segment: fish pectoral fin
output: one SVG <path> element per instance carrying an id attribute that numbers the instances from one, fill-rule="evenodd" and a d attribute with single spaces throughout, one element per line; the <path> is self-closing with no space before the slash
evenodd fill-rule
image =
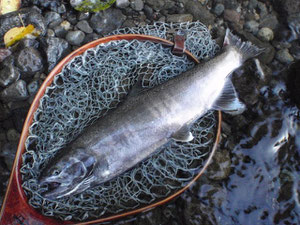
<path id="1" fill-rule="evenodd" d="M 188 142 L 194 139 L 194 137 L 190 131 L 189 127 L 187 126 L 183 126 L 183 127 L 173 134 L 171 137 L 173 140 L 181 142 Z"/>
<path id="2" fill-rule="evenodd" d="M 235 89 L 231 81 L 231 80 L 228 79 L 225 84 L 221 95 L 220 96 L 214 104 L 212 108 L 216 110 L 220 110 L 231 114 L 239 114 L 243 112 L 244 112 L 245 108 L 246 108 L 244 104 L 239 100 Z"/>

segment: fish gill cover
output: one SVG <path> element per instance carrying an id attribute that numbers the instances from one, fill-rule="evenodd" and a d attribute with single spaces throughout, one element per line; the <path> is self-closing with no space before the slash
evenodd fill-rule
<path id="1" fill-rule="evenodd" d="M 63 220 L 77 220 L 96 219 L 138 208 L 158 201 L 178 191 L 194 178 L 203 166 L 203 164 L 208 157 L 213 145 L 216 128 L 216 120 L 214 115 L 211 111 L 193 125 L 192 132 L 195 137 L 193 141 L 186 143 L 177 143 L 173 141 L 162 147 L 148 159 L 142 162 L 138 166 L 111 180 L 99 186 L 87 190 L 80 194 L 55 200 L 44 199 L 41 195 L 42 191 L 37 182 L 40 173 L 49 160 L 61 149 L 78 136 L 83 129 L 104 115 L 121 102 L 136 82 L 139 76 L 143 76 L 142 83 L 145 88 L 152 87 L 180 74 L 193 67 L 194 63 L 185 56 L 176 56 L 171 53 L 171 49 L 152 42 L 147 42 L 119 40 L 99 45 L 86 51 L 69 62 L 55 78 L 52 84 L 46 90 L 45 94 L 40 100 L 40 104 L 34 115 L 34 120 L 29 130 L 29 135 L 26 141 L 21 170 L 23 182 L 22 186 L 29 200 L 29 204 L 38 209 L 45 215 L 54 216 Z M 158 23 L 137 28 L 128 28 L 117 30 L 114 34 L 136 33 L 157 36 L 163 38 L 170 39 L 173 32 L 182 31 L 186 33 L 186 48 L 192 52 L 198 59 L 210 58 L 214 56 L 219 48 L 204 25 L 198 22 L 192 23 L 178 23 L 174 24 Z"/>

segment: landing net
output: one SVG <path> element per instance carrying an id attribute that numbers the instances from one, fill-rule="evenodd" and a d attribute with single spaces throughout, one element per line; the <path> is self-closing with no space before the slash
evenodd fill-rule
<path id="1" fill-rule="evenodd" d="M 53 82 L 46 90 L 35 113 L 33 122 L 29 130 L 29 135 L 26 141 L 21 171 L 24 189 L 30 205 L 39 209 L 45 216 L 54 216 L 63 220 L 79 220 L 94 219 L 108 216 L 139 208 L 158 201 L 176 192 L 181 189 L 196 176 L 203 166 L 210 153 L 215 139 L 216 121 L 215 115 L 211 111 L 193 125 L 192 130 L 195 139 L 188 143 L 177 143 L 173 141 L 162 147 L 148 159 L 140 163 L 136 167 L 113 179 L 97 187 L 92 188 L 76 195 L 55 200 L 48 200 L 41 196 L 42 191 L 36 181 L 46 164 L 55 154 L 78 136 L 85 128 L 117 106 L 126 96 L 139 77 L 143 77 L 142 83 L 144 88 L 150 88 L 182 73 L 193 67 L 194 63 L 185 56 L 176 56 L 171 53 L 171 49 L 148 41 L 147 42 L 119 40 L 99 45 L 86 51 L 69 62 L 55 78 Z M 159 23 L 138 28 L 126 28 L 115 31 L 114 34 L 134 33 L 150 35 L 171 39 L 174 32 L 184 32 L 186 36 L 186 48 L 201 60 L 213 57 L 219 49 L 216 43 L 212 40 L 208 30 L 203 24 L 198 22 L 174 24 Z"/>

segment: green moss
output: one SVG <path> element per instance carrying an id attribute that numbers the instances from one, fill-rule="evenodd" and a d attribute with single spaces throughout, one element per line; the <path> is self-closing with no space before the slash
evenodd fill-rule
<path id="1" fill-rule="evenodd" d="M 107 9 L 108 8 L 117 0 L 95 0 L 93 4 L 90 0 L 83 0 L 82 3 L 75 7 L 76 10 L 86 12 L 96 12 Z"/>

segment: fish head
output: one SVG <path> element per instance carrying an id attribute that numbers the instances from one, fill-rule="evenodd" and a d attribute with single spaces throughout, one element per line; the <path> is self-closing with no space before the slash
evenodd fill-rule
<path id="1" fill-rule="evenodd" d="M 92 155 L 87 154 L 82 150 L 78 150 L 71 156 L 65 155 L 61 157 L 57 158 L 52 162 L 50 166 L 45 168 L 38 182 L 40 186 L 44 191 L 41 195 L 46 198 L 55 199 L 67 196 L 84 191 L 88 188 L 95 177 L 93 175 L 94 169 L 96 162 L 96 158 Z"/>

